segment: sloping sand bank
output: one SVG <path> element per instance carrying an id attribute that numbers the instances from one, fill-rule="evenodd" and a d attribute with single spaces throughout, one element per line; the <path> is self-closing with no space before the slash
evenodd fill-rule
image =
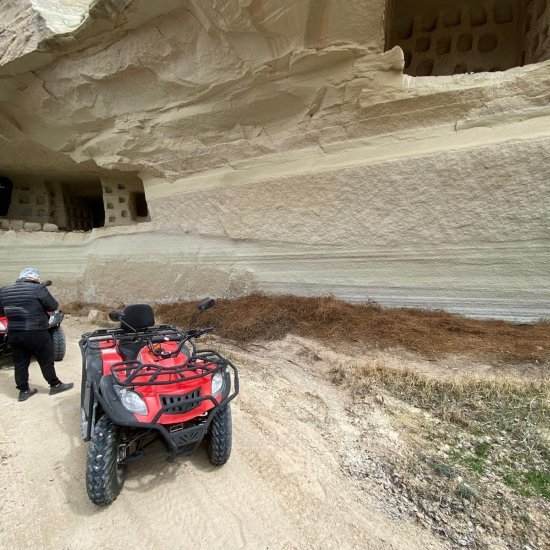
<path id="1" fill-rule="evenodd" d="M 124 488 L 116 502 L 108 508 L 97 508 L 88 499 L 85 486 L 86 445 L 80 437 L 79 403 L 80 357 L 77 342 L 81 333 L 93 327 L 79 318 L 67 318 L 65 325 L 68 341 L 67 357 L 58 367 L 61 380 L 75 382 L 77 389 L 51 398 L 35 364 L 31 368 L 31 382 L 40 392 L 26 403 L 17 403 L 12 368 L 0 368 L 0 548 L 11 548 L 158 548 L 162 545 L 178 548 L 440 548 L 431 535 L 404 521 L 391 518 L 367 492 L 362 490 L 341 470 L 340 452 L 347 441 L 357 440 L 358 433 L 348 419 L 344 394 L 336 387 L 279 357 L 239 356 L 243 389 L 233 407 L 234 449 L 230 462 L 219 470 L 209 465 L 204 448 L 191 458 L 170 464 L 157 457 L 132 465 Z"/>

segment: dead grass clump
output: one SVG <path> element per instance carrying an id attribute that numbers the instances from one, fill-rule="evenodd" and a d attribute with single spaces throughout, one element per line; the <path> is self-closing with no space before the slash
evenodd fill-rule
<path id="1" fill-rule="evenodd" d="M 347 341 L 363 343 L 381 349 L 401 347 L 429 358 L 436 358 L 451 354 L 471 355 L 483 360 L 495 362 L 542 362 L 550 358 L 550 324 L 544 322 L 528 325 L 518 325 L 500 321 L 488 321 L 474 320 L 443 312 L 403 308 L 386 308 L 372 302 L 361 304 L 352 304 L 330 297 L 267 296 L 262 294 L 254 294 L 233 300 L 218 300 L 215 308 L 204 313 L 200 320 L 201 324 L 215 326 L 218 335 L 242 343 L 258 340 L 277 340 L 290 333 L 306 337 L 336 342 Z M 192 314 L 195 310 L 196 303 L 184 303 L 157 305 L 156 312 L 163 321 L 186 327 Z"/>
<path id="2" fill-rule="evenodd" d="M 88 304 L 78 301 L 74 301 L 76 302 L 72 302 L 64 304 L 62 308 L 63 312 L 68 314 L 80 316 L 86 316 L 90 310 L 94 308 L 94 304 Z"/>
<path id="3" fill-rule="evenodd" d="M 87 316 L 91 310 L 98 310 L 107 313 L 111 311 L 119 311 L 123 309 L 124 305 L 120 303 L 115 305 L 109 305 L 94 303 L 86 303 L 78 301 L 74 301 L 66 304 L 62 304 L 62 311 L 65 313 L 78 316 Z"/>

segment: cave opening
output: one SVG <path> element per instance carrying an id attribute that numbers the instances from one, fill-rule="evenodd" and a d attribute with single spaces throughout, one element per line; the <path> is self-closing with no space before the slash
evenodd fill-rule
<path id="1" fill-rule="evenodd" d="M 0 175 L 0 225 L 2 229 L 26 230 L 36 231 L 42 229 L 53 231 L 89 231 L 95 228 L 134 224 L 150 220 L 146 198 L 142 181 L 135 175 L 123 173 L 113 173 L 108 175 L 58 174 L 31 174 L 11 173 Z"/>
<path id="2" fill-rule="evenodd" d="M 88 231 L 94 228 L 103 227 L 105 222 L 105 213 L 102 192 L 102 186 L 98 177 L 97 179 L 78 181 L 70 181 L 60 182 L 60 188 L 63 199 L 63 205 L 62 210 L 57 217 L 61 229 L 65 229 L 71 231 L 77 230 Z M 55 209 L 53 209 L 52 214 L 56 214 Z"/>
<path id="3" fill-rule="evenodd" d="M 11 199 L 13 188 L 13 184 L 11 180 L 5 177 L 0 177 L 0 216 L 6 216 L 8 212 L 11 203 Z"/>
<path id="4" fill-rule="evenodd" d="M 132 192 L 131 195 L 131 205 L 137 219 L 148 219 L 149 215 L 147 203 L 146 198 L 144 192 Z"/>
<path id="5" fill-rule="evenodd" d="M 549 35 L 550 9 L 548 0 L 488 0 L 482 1 L 458 0 L 388 0 L 386 15 L 386 50 L 398 45 L 403 49 L 405 60 L 405 73 L 411 76 L 439 76 L 468 73 L 503 71 L 514 67 L 537 62 L 550 58 L 550 39 Z"/>

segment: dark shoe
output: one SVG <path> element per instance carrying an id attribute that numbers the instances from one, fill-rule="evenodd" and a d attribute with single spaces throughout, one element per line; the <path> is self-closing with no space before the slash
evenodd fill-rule
<path id="1" fill-rule="evenodd" d="M 37 389 L 33 388 L 34 389 L 25 390 L 21 390 L 19 394 L 18 401 L 20 402 L 25 401 L 30 397 L 37 393 Z"/>
<path id="2" fill-rule="evenodd" d="M 72 383 L 60 383 L 56 386 L 53 386 L 50 388 L 49 395 L 54 395 L 71 389 L 75 385 Z"/>

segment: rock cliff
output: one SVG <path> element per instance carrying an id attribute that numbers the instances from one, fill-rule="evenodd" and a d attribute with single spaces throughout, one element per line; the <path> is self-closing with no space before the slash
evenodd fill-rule
<path id="1" fill-rule="evenodd" d="M 11 187 L 4 217 L 8 231 L 0 232 L 0 283 L 10 282 L 23 264 L 33 264 L 49 274 L 63 299 L 164 301 L 206 295 L 233 295 L 255 290 L 304 294 L 331 293 L 353 300 L 375 299 L 384 303 L 446 308 L 472 315 L 527 319 L 550 315 L 549 265 L 550 81 L 550 10 L 545 0 L 486 2 L 481 14 L 464 1 L 452 13 L 446 1 L 386 2 L 382 0 L 167 0 L 159 3 L 142 0 L 9 0 L 0 5 L 0 175 Z M 61 232 L 31 233 L 17 230 L 19 221 L 59 225 Z M 498 48 L 512 28 L 516 34 L 501 52 Z M 428 67 L 430 76 L 413 76 Z"/>

